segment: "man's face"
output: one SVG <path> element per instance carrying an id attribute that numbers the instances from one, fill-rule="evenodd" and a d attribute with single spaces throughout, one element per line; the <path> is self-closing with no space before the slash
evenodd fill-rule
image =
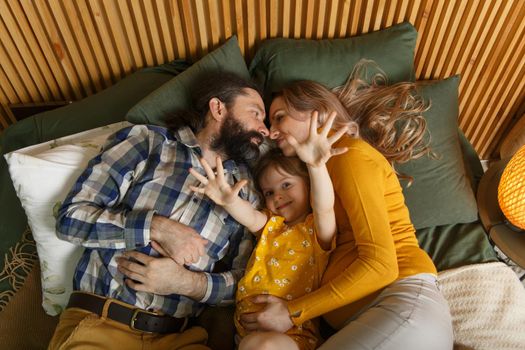
<path id="1" fill-rule="evenodd" d="M 259 146 L 263 141 L 263 137 L 268 136 L 269 132 L 264 123 L 265 113 L 264 108 L 264 104 L 260 95 L 254 89 L 245 89 L 246 95 L 240 95 L 236 97 L 233 103 L 229 108 L 219 132 L 215 139 L 211 145 L 214 150 L 222 152 L 230 159 L 242 162 L 257 159 L 259 155 Z"/>

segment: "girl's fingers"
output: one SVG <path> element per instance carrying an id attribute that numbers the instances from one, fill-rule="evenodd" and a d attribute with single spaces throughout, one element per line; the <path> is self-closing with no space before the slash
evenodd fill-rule
<path id="1" fill-rule="evenodd" d="M 238 181 L 234 186 L 233 185 L 232 191 L 236 196 L 239 193 L 242 188 L 248 184 L 248 181 L 245 179 Z"/>
<path id="2" fill-rule="evenodd" d="M 336 131 L 332 136 L 328 137 L 328 141 L 330 145 L 331 145 L 341 138 L 348 130 L 348 126 L 343 126 L 343 127 Z"/>
<path id="3" fill-rule="evenodd" d="M 329 115 L 326 121 L 323 126 L 323 128 L 320 134 L 326 137 L 331 129 L 335 120 L 337 113 L 334 111 L 332 111 Z"/>
<path id="4" fill-rule="evenodd" d="M 202 165 L 205 170 L 206 174 L 208 177 L 208 179 L 213 180 L 215 179 L 215 176 L 213 171 L 207 161 L 203 158 L 201 158 L 200 161 Z"/>
<path id="5" fill-rule="evenodd" d="M 208 183 L 208 179 L 196 171 L 195 169 L 191 168 L 190 167 L 189 171 L 191 175 L 192 175 L 204 185 L 207 185 Z"/>
<path id="6" fill-rule="evenodd" d="M 193 186 L 191 185 L 189 186 L 192 191 L 197 193 L 204 194 L 205 194 L 206 189 L 204 188 Z"/>
<path id="7" fill-rule="evenodd" d="M 224 180 L 224 171 L 222 161 L 220 156 L 217 156 L 216 159 L 216 165 L 217 179 L 221 184 Z"/>

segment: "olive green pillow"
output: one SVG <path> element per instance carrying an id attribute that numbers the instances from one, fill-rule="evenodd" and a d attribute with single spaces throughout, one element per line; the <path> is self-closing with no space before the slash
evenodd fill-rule
<path id="1" fill-rule="evenodd" d="M 164 118 L 172 112 L 178 110 L 188 109 L 190 107 L 191 99 L 190 93 L 192 84 L 198 79 L 199 75 L 206 72 L 221 71 L 226 71 L 234 73 L 249 80 L 250 76 L 247 67 L 239 47 L 236 36 L 233 36 L 223 45 L 205 56 L 194 64 L 189 68 L 154 91 L 144 98 L 128 111 L 126 118 L 129 122 L 140 124 L 146 124 L 165 125 Z"/>
<path id="2" fill-rule="evenodd" d="M 444 225 L 472 222 L 478 220 L 476 199 L 466 169 L 458 131 L 458 95 L 459 75 L 436 82 L 422 82 L 418 84 L 420 94 L 432 103 L 430 109 L 424 113 L 431 139 L 431 146 L 438 158 L 423 157 L 395 167 L 400 172 L 411 176 L 415 179 L 410 187 L 406 187 L 406 182 L 402 181 L 405 200 L 410 212 L 410 216 L 416 229 Z"/>
<path id="3" fill-rule="evenodd" d="M 258 49 L 250 65 L 250 73 L 257 83 L 264 87 L 265 103 L 269 103 L 273 92 L 279 91 L 284 85 L 295 80 L 313 80 L 330 87 L 340 86 L 344 83 L 358 61 L 363 58 L 374 60 L 386 73 L 390 82 L 409 81 L 414 81 L 413 65 L 417 34 L 415 29 L 408 21 L 382 30 L 358 36 L 340 39 L 331 39 L 319 40 L 278 38 L 264 41 Z"/>

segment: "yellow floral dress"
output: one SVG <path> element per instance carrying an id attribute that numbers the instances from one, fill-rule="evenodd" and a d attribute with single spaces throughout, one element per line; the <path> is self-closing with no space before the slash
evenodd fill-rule
<path id="1" fill-rule="evenodd" d="M 327 264 L 330 252 L 323 249 L 318 243 L 312 213 L 302 222 L 291 227 L 286 225 L 282 216 L 271 216 L 262 231 L 261 235 L 248 263 L 244 277 L 239 282 L 236 297 L 237 303 L 235 317 L 235 323 L 239 334 L 242 338 L 248 333 L 242 326 L 239 321 L 240 314 L 258 311 L 262 309 L 264 305 L 251 303 L 250 297 L 262 294 L 270 294 L 288 300 L 292 300 L 302 296 L 318 288 L 324 270 Z M 318 344 L 318 329 L 311 320 L 294 327 L 286 333 L 294 339 L 301 349 L 315 349 Z"/>

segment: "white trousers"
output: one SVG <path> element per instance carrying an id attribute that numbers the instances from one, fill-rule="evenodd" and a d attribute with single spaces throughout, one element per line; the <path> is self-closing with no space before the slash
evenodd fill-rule
<path id="1" fill-rule="evenodd" d="M 448 305 L 438 288 L 436 278 L 430 274 L 419 274 L 396 281 L 387 287 L 368 305 L 347 321 L 345 326 L 327 340 L 319 349 L 326 350 L 340 350 L 344 349 L 367 350 L 375 349 L 390 350 L 449 350 L 453 348 L 453 331 L 450 313 Z"/>

